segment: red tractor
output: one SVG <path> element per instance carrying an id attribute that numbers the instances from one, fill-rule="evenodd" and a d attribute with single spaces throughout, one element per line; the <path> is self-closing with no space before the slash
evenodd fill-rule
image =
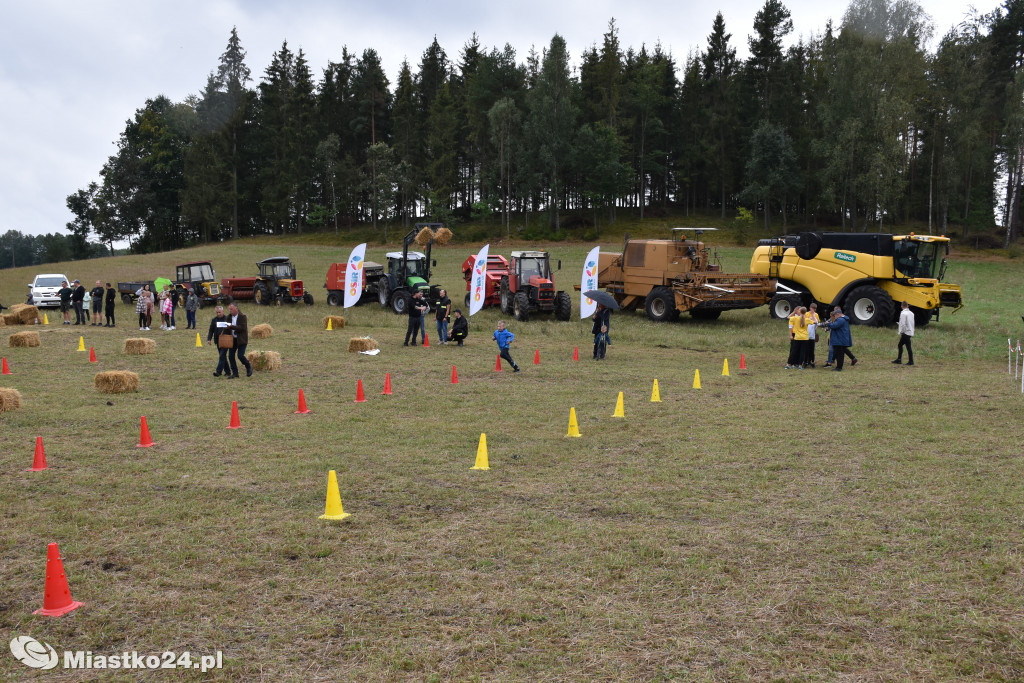
<path id="1" fill-rule="evenodd" d="M 500 302 L 500 282 L 509 275 L 509 265 L 505 257 L 498 255 L 489 255 L 487 261 L 487 267 L 485 275 L 485 297 L 483 306 L 497 306 Z M 472 272 L 475 265 L 475 255 L 470 255 L 462 265 L 462 269 L 466 283 L 467 292 L 465 296 L 465 305 L 467 309 L 470 305 L 470 294 L 472 287 Z"/>
<path id="2" fill-rule="evenodd" d="M 513 251 L 507 275 L 503 276 L 500 281 L 499 301 L 502 312 L 506 314 L 512 313 L 518 321 L 526 321 L 533 312 L 554 313 L 557 320 L 568 321 L 572 314 L 571 296 L 564 291 L 555 291 L 550 264 L 549 252 L 543 251 Z M 562 269 L 560 260 L 557 269 Z"/>

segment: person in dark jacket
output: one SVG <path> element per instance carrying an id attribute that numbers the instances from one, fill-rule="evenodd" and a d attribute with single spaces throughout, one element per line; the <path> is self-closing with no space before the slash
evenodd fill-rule
<path id="1" fill-rule="evenodd" d="M 229 321 L 225 315 L 222 305 L 215 308 L 215 315 L 211 320 L 209 328 L 207 341 L 212 343 L 218 347 L 219 355 L 218 363 L 215 372 L 213 373 L 215 377 L 219 377 L 226 373 L 230 377 L 228 357 L 228 349 L 223 348 L 219 348 L 219 338 L 221 334 L 230 333 L 227 328 Z"/>
<path id="2" fill-rule="evenodd" d="M 848 348 L 852 345 L 852 337 L 849 325 L 849 318 L 843 314 L 841 308 L 836 306 L 829 322 L 821 325 L 831 331 L 829 344 L 833 347 L 836 366 L 832 371 L 842 371 L 845 356 L 849 356 L 851 360 L 851 366 L 856 366 L 857 359 Z"/>
<path id="3" fill-rule="evenodd" d="M 83 309 L 83 304 L 86 291 L 85 287 L 81 285 L 80 281 L 76 279 L 73 284 L 73 292 L 71 296 L 71 302 L 75 313 L 76 319 L 75 325 L 86 325 L 86 315 Z"/>
<path id="4" fill-rule="evenodd" d="M 611 310 L 598 303 L 595 313 L 592 317 L 593 321 L 592 334 L 594 334 L 594 347 L 593 358 L 596 360 L 604 359 L 607 345 L 610 343 L 609 332 Z"/>
<path id="5" fill-rule="evenodd" d="M 105 316 L 106 322 L 104 326 L 109 327 L 115 327 L 115 309 L 117 293 L 117 290 L 112 287 L 111 283 L 106 283 L 105 298 Z"/>
<path id="6" fill-rule="evenodd" d="M 185 304 L 187 323 L 186 329 L 196 329 L 196 311 L 199 306 L 199 298 L 191 285 L 185 285 L 188 292 Z"/>
<path id="7" fill-rule="evenodd" d="M 239 378 L 238 368 L 236 361 L 240 361 L 246 369 L 247 377 L 251 377 L 253 373 L 253 367 L 245 356 L 248 340 L 247 317 L 241 313 L 236 305 L 233 303 L 229 305 L 229 325 L 227 329 L 232 333 L 235 339 L 233 348 L 229 350 L 229 360 L 231 368 L 231 378 Z"/>
<path id="8" fill-rule="evenodd" d="M 71 324 L 70 320 L 71 298 L 74 292 L 74 290 L 68 286 L 67 282 L 63 280 L 61 289 L 57 292 L 60 299 L 60 310 L 62 314 L 63 320 L 62 324 Z"/>
<path id="9" fill-rule="evenodd" d="M 463 346 L 463 341 L 468 335 L 468 320 L 463 315 L 461 309 L 455 309 L 452 329 L 449 339 L 456 342 L 459 347 Z"/>
<path id="10" fill-rule="evenodd" d="M 95 287 L 90 291 L 91 301 L 91 326 L 101 326 L 100 317 L 103 308 L 104 296 L 104 290 L 101 281 L 96 281 Z"/>
<path id="11" fill-rule="evenodd" d="M 417 332 L 421 330 L 422 323 L 425 312 L 428 308 L 423 300 L 421 292 L 417 290 L 407 304 L 408 324 L 405 340 L 403 346 L 408 346 L 410 341 L 410 335 L 413 347 L 417 345 L 415 340 Z"/>
<path id="12" fill-rule="evenodd" d="M 438 337 L 438 341 L 446 346 L 449 336 L 448 324 L 451 311 L 451 302 L 447 295 L 446 290 L 440 289 L 438 300 L 434 302 L 435 310 L 435 318 Z"/>

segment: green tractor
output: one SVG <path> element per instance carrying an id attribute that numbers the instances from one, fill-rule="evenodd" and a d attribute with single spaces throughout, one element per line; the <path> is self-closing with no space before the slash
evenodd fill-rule
<path id="1" fill-rule="evenodd" d="M 431 267 L 436 265 L 436 261 L 431 261 L 431 249 L 437 234 L 444 226 L 439 223 L 419 223 L 403 238 L 403 247 L 401 252 L 390 252 L 386 254 L 388 272 L 379 278 L 377 285 L 378 300 L 382 307 L 390 306 L 396 314 L 404 314 L 408 311 L 409 302 L 416 291 L 422 292 L 427 305 L 438 298 L 441 287 L 429 284 Z M 422 245 L 424 252 L 412 251 L 408 248 L 414 243 Z M 425 227 L 430 230 L 430 237 L 424 240 L 420 235 Z"/>

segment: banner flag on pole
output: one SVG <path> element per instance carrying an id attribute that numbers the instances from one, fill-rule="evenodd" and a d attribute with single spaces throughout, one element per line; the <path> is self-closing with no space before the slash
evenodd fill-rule
<path id="1" fill-rule="evenodd" d="M 354 248 L 351 253 L 346 268 L 344 298 L 343 308 L 348 308 L 357 304 L 362 294 L 364 286 L 364 272 L 363 268 L 365 255 L 366 243 L 362 243 Z"/>
<path id="2" fill-rule="evenodd" d="M 594 290 L 598 288 L 598 280 L 597 276 L 600 246 L 596 246 L 590 251 L 584 260 L 584 263 L 581 280 L 580 301 L 580 315 L 581 319 L 592 316 L 596 310 L 596 302 L 584 295 L 585 292 Z"/>
<path id="3" fill-rule="evenodd" d="M 469 315 L 471 316 L 480 311 L 483 307 L 486 294 L 486 271 L 489 247 L 489 244 L 485 244 L 476 256 L 472 274 L 470 297 Z"/>

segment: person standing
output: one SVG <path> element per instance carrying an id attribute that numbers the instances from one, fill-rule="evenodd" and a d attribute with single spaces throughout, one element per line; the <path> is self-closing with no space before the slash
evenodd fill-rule
<path id="1" fill-rule="evenodd" d="M 908 302 L 903 301 L 901 305 L 902 310 L 899 317 L 898 326 L 898 331 L 900 335 L 898 346 L 898 354 L 896 359 L 891 362 L 894 364 L 902 364 L 903 350 L 905 346 L 908 356 L 908 366 L 914 366 L 912 344 L 912 340 L 915 330 L 915 321 L 913 312 L 910 309 Z"/>
<path id="2" fill-rule="evenodd" d="M 241 362 L 246 369 L 248 378 L 253 374 L 253 367 L 245 356 L 248 340 L 247 317 L 241 313 L 236 305 L 232 302 L 229 306 L 229 324 L 228 329 L 234 337 L 234 345 L 229 351 L 229 359 L 231 370 L 231 378 L 239 378 L 237 361 Z"/>
<path id="3" fill-rule="evenodd" d="M 448 326 L 451 309 L 451 302 L 445 289 L 439 290 L 439 297 L 435 304 L 435 319 L 439 342 L 447 346 L 448 340 Z"/>
<path id="4" fill-rule="evenodd" d="M 821 321 L 817 311 L 817 303 L 812 302 L 807 313 L 808 335 L 808 341 L 806 347 L 805 367 L 815 368 L 815 354 L 818 332 L 817 328 Z"/>
<path id="5" fill-rule="evenodd" d="M 450 339 L 457 342 L 457 346 L 462 347 L 465 339 L 468 335 L 468 320 L 463 315 L 461 309 L 455 309 L 452 331 Z"/>
<path id="6" fill-rule="evenodd" d="M 185 304 L 187 323 L 187 329 L 196 329 L 196 310 L 198 309 L 199 301 L 198 297 L 190 285 L 185 285 L 188 291 L 188 295 L 186 299 Z"/>
<path id="7" fill-rule="evenodd" d="M 806 360 L 806 347 L 808 339 L 808 321 L 805 307 L 800 306 L 794 309 L 794 314 L 789 318 L 790 348 L 788 360 L 785 369 L 802 369 Z"/>
<path id="8" fill-rule="evenodd" d="M 836 365 L 831 371 L 842 371 L 845 357 L 849 356 L 851 360 L 851 366 L 856 366 L 857 358 L 850 352 L 849 348 L 852 344 L 852 337 L 849 325 L 849 318 L 843 314 L 841 308 L 836 306 L 829 322 L 821 325 L 831 331 L 830 338 L 830 344 L 833 348 L 833 353 Z"/>
<path id="9" fill-rule="evenodd" d="M 207 342 L 213 342 L 218 348 L 219 355 L 217 367 L 213 374 L 218 377 L 225 373 L 230 377 L 228 358 L 228 349 L 219 347 L 219 338 L 221 334 L 226 334 L 229 332 L 227 328 L 229 322 L 225 316 L 223 306 L 217 306 L 215 309 L 215 315 L 211 321 L 209 328 Z"/>
<path id="10" fill-rule="evenodd" d="M 176 324 L 175 313 L 180 301 L 180 292 L 178 287 L 174 287 L 170 293 L 171 304 L 170 315 L 170 330 L 176 330 Z"/>
<path id="11" fill-rule="evenodd" d="M 139 316 L 140 331 L 146 331 L 150 330 L 151 313 L 153 301 L 153 294 L 150 290 L 147 283 L 135 293 L 139 296 L 136 305 L 136 310 Z"/>
<path id="12" fill-rule="evenodd" d="M 500 357 L 504 359 L 512 365 L 515 373 L 520 372 L 520 368 L 510 356 L 510 346 L 514 339 L 514 334 L 507 330 L 504 321 L 498 321 L 493 337 L 497 344 L 500 352 Z"/>
<path id="13" fill-rule="evenodd" d="M 104 301 L 104 289 L 101 281 L 97 280 L 93 289 L 90 291 L 92 319 L 91 326 L 101 326 L 100 319 Z"/>
<path id="14" fill-rule="evenodd" d="M 115 310 L 117 290 L 112 287 L 111 283 L 106 283 L 105 298 L 105 327 L 115 327 Z"/>
<path id="15" fill-rule="evenodd" d="M 76 320 L 75 325 L 86 325 L 86 315 L 83 309 L 83 302 L 86 294 L 86 290 L 77 278 L 74 282 L 73 292 L 71 296 L 71 302 L 75 312 Z"/>
<path id="16" fill-rule="evenodd" d="M 69 287 L 67 281 L 62 281 L 62 287 L 58 292 L 60 299 L 60 308 L 63 318 L 63 324 L 69 325 L 70 323 L 71 298 L 73 294 L 73 289 Z"/>
<path id="17" fill-rule="evenodd" d="M 611 310 L 599 303 L 592 318 L 593 319 L 592 334 L 594 334 L 594 345 L 593 358 L 597 360 L 605 359 L 606 348 L 610 341 L 609 334 Z"/>
<path id="18" fill-rule="evenodd" d="M 408 324 L 405 339 L 403 346 L 408 346 L 410 341 L 410 335 L 413 347 L 417 345 L 415 339 L 420 327 L 426 307 L 423 301 L 421 292 L 417 290 L 407 304 Z"/>

